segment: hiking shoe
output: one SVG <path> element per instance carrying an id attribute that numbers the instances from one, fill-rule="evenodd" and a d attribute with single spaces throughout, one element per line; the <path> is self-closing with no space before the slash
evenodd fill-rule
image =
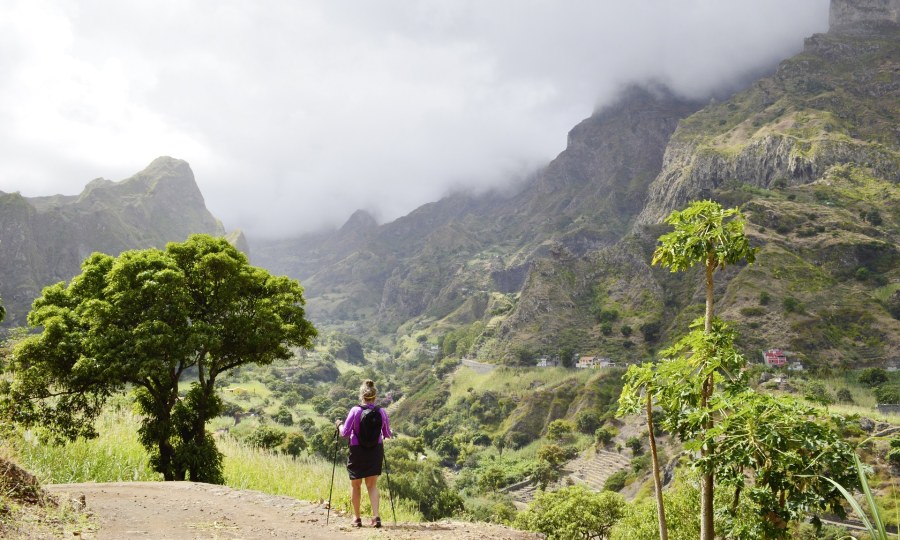
<path id="1" fill-rule="evenodd" d="M 361 518 L 357 517 L 352 523 L 352 526 L 355 527 L 359 528 L 362 527 L 362 522 Z"/>
<path id="2" fill-rule="evenodd" d="M 372 519 L 371 526 L 375 528 L 380 528 L 383 526 L 379 517 L 376 517 Z"/>

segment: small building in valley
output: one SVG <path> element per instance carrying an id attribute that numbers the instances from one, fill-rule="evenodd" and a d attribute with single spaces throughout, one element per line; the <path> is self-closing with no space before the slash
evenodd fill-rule
<path id="1" fill-rule="evenodd" d="M 581 356 L 578 360 L 574 366 L 578 369 L 591 369 L 595 367 L 599 364 L 601 358 L 594 356 Z"/>
<path id="2" fill-rule="evenodd" d="M 786 353 L 781 349 L 775 348 L 766 351 L 763 353 L 763 357 L 765 365 L 775 367 L 784 367 L 788 363 Z"/>
<path id="3" fill-rule="evenodd" d="M 615 367 L 616 363 L 609 358 L 594 356 L 583 356 L 576 363 L 575 367 L 579 369 L 591 369 L 599 367 L 602 368 Z"/>
<path id="4" fill-rule="evenodd" d="M 555 359 L 551 359 L 546 357 L 542 357 L 537 361 L 536 367 L 555 367 L 559 364 Z"/>

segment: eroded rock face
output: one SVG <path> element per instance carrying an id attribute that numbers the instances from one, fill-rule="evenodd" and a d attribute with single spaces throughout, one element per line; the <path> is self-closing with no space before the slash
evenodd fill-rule
<path id="1" fill-rule="evenodd" d="M 872 26 L 878 26 L 886 24 L 900 24 L 900 0 L 832 0 L 830 6 L 830 32 L 843 32 L 862 29 Z"/>
<path id="2" fill-rule="evenodd" d="M 667 146 L 661 172 L 650 186 L 648 200 L 637 220 L 642 225 L 657 224 L 673 210 L 729 184 L 744 184 L 761 188 L 809 184 L 820 179 L 835 165 L 851 163 L 864 167 L 877 177 L 900 183 L 900 131 L 893 120 L 900 95 L 900 25 L 888 22 L 865 35 L 832 33 L 815 35 L 807 39 L 803 53 L 783 62 L 773 76 L 759 81 L 724 104 L 713 104 L 682 122 Z M 839 1 L 839 19 L 849 25 L 895 17 L 894 8 L 900 8 L 900 0 Z M 871 4 L 883 7 L 877 16 L 863 8 Z"/>
<path id="3" fill-rule="evenodd" d="M 44 286 L 70 279 L 79 272 L 81 262 L 95 251 L 116 255 L 125 250 L 152 247 L 163 248 L 168 241 L 184 241 L 191 233 L 225 234 L 221 224 L 206 208 L 204 200 L 187 162 L 167 157 L 159 157 L 144 170 L 125 180 L 115 182 L 101 178 L 89 182 L 80 195 L 26 198 L 17 193 L 0 193 L 0 297 L 8 309 L 6 325 L 23 325 L 32 301 Z"/>

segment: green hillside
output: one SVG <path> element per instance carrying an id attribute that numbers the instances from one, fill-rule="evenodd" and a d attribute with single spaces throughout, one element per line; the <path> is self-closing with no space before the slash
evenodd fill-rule
<path id="1" fill-rule="evenodd" d="M 661 89 L 626 89 L 619 101 L 597 112 L 570 131 L 566 150 L 512 194 L 456 195 L 424 206 L 399 220 L 379 226 L 357 215 L 341 231 L 259 246 L 255 251 L 256 263 L 277 268 L 304 281 L 310 300 L 310 313 L 318 323 L 395 344 L 398 336 L 426 335 L 434 341 L 451 330 L 473 334 L 457 353 L 493 362 L 530 363 L 543 356 L 599 354 L 624 362 L 646 359 L 697 314 L 703 300 L 693 275 L 671 275 L 649 266 L 650 254 L 663 227 L 659 223 L 671 211 L 704 197 L 743 209 L 750 221 L 749 234 L 762 255 L 754 266 L 729 269 L 719 280 L 722 315 L 736 322 L 743 336 L 740 347 L 752 359 L 769 347 L 785 347 L 809 365 L 887 365 L 900 359 L 900 264 L 900 191 L 900 134 L 895 130 L 900 116 L 900 31 L 894 23 L 835 20 L 833 31 L 807 38 L 804 50 L 743 91 L 700 108 Z"/>

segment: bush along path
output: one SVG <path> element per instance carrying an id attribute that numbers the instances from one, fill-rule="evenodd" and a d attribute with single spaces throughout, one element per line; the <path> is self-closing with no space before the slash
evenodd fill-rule
<path id="1" fill-rule="evenodd" d="M 114 483 L 60 484 L 47 486 L 48 490 L 62 500 L 82 501 L 97 523 L 97 531 L 80 536 L 99 540 L 131 538 L 165 538 L 170 540 L 283 538 L 317 540 L 353 538 L 393 539 L 516 540 L 534 540 L 542 537 L 538 534 L 519 531 L 496 525 L 445 521 L 433 523 L 399 523 L 395 525 L 383 516 L 384 526 L 380 529 L 365 527 L 358 529 L 350 527 L 350 517 L 345 514 L 333 512 L 326 527 L 326 503 L 310 502 L 246 490 L 237 490 L 223 486 L 192 482 L 120 482 Z"/>

